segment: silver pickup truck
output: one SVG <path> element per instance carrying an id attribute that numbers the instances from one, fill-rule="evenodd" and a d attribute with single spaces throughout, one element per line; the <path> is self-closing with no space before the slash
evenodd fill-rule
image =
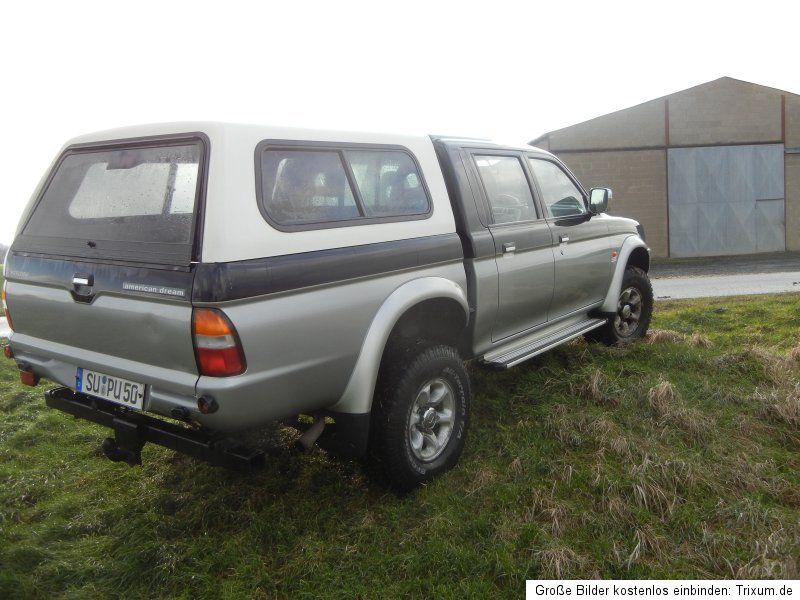
<path id="1" fill-rule="evenodd" d="M 178 123 L 113 130 L 71 140 L 58 155 L 26 208 L 5 263 L 4 306 L 12 332 L 5 354 L 17 362 L 23 384 L 36 385 L 42 377 L 61 385 L 45 393 L 49 407 L 107 426 L 115 433 L 101 444 L 107 457 L 137 465 L 145 442 L 159 444 L 223 466 L 249 470 L 264 460 L 263 452 L 237 442 L 237 434 L 279 420 L 302 429 L 298 444 L 307 448 L 317 443 L 346 456 L 363 456 L 392 487 L 406 491 L 453 467 L 462 451 L 468 424 L 471 394 L 465 359 L 505 370 L 580 335 L 609 344 L 629 342 L 645 335 L 654 303 L 648 278 L 649 252 L 637 222 L 605 214 L 611 191 L 603 187 L 587 191 L 555 156 L 530 146 L 508 147 L 477 139 L 319 131 L 216 123 Z"/>

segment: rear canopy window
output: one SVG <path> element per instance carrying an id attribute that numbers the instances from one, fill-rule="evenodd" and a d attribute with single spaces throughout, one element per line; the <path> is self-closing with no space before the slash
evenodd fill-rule
<path id="1" fill-rule="evenodd" d="M 271 221 L 284 226 L 323 226 L 349 221 L 358 222 L 365 219 L 410 217 L 427 214 L 430 209 L 429 199 L 416 164 L 409 154 L 402 151 L 371 149 L 267 149 L 261 152 L 261 207 Z"/>
<path id="2" fill-rule="evenodd" d="M 58 164 L 49 184 L 24 229 L 21 238 L 23 249 L 76 256 L 188 263 L 191 257 L 203 147 L 201 141 L 185 142 L 177 144 L 69 151 Z"/>

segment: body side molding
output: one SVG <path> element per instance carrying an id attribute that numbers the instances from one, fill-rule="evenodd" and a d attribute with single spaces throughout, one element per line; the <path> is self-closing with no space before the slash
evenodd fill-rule
<path id="1" fill-rule="evenodd" d="M 360 414 L 370 412 L 373 395 L 384 349 L 393 328 L 402 315 L 412 307 L 426 300 L 443 298 L 454 300 L 462 307 L 465 317 L 464 326 L 467 326 L 470 312 L 465 290 L 455 282 L 441 277 L 425 277 L 409 281 L 398 288 L 386 299 L 372 321 L 363 343 L 355 366 L 344 392 L 338 402 L 330 407 L 331 411 Z"/>

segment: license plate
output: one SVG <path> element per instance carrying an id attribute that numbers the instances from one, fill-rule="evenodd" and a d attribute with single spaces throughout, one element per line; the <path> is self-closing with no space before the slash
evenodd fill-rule
<path id="1" fill-rule="evenodd" d="M 76 375 L 76 391 L 104 399 L 138 410 L 142 410 L 146 388 L 144 384 L 131 381 L 88 370 L 83 368 L 78 368 Z"/>

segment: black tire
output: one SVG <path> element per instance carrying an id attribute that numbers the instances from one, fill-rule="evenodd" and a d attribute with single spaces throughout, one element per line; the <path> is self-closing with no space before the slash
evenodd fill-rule
<path id="1" fill-rule="evenodd" d="M 652 315 L 653 305 L 653 290 L 648 276 L 645 271 L 637 267 L 627 267 L 624 274 L 621 289 L 621 294 L 616 317 L 610 318 L 606 324 L 586 334 L 587 339 L 600 342 L 609 345 L 625 344 L 643 338 L 647 332 Z M 632 290 L 638 293 L 641 300 L 641 308 L 636 327 L 629 329 L 620 329 L 616 324 L 619 319 L 622 324 L 625 320 L 623 311 L 627 302 L 623 301 L 627 290 Z"/>
<path id="2" fill-rule="evenodd" d="M 462 360 L 454 348 L 444 345 L 409 344 L 393 350 L 386 358 L 379 378 L 373 405 L 368 460 L 372 473 L 397 492 L 405 493 L 449 470 L 457 463 L 464 446 L 468 424 L 471 395 L 468 376 Z M 422 449 L 412 450 L 411 433 L 412 412 L 423 388 L 433 380 L 442 389 L 445 398 L 451 398 L 452 425 L 442 449 L 429 460 L 423 460 L 414 453 L 424 451 L 429 438 L 424 439 Z M 437 433 L 433 439 L 438 439 L 444 425 L 434 418 Z M 432 386 L 427 388 L 431 396 L 435 395 Z M 426 424 L 425 419 L 420 419 L 419 428 Z M 423 414 L 417 409 L 415 420 Z"/>

